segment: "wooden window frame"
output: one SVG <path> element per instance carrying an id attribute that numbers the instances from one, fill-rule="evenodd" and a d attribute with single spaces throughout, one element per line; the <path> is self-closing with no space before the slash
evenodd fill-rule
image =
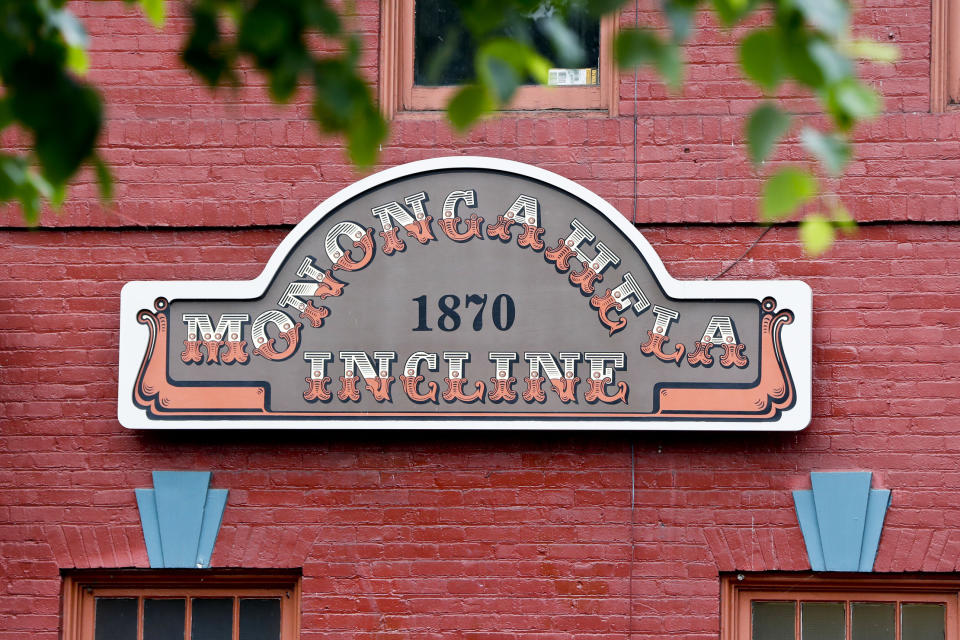
<path id="1" fill-rule="evenodd" d="M 940 576 L 901 574 L 874 574 L 830 576 L 806 573 L 749 574 L 740 573 L 721 576 L 721 619 L 720 640 L 749 640 L 751 636 L 751 603 L 757 600 L 786 602 L 815 601 L 877 602 L 942 603 L 946 605 L 946 640 L 960 640 L 958 616 L 960 609 L 960 577 L 955 574 Z M 849 634 L 849 606 L 846 614 Z M 900 618 L 898 614 L 896 624 L 899 633 Z M 795 637 L 800 640 L 800 631 L 798 627 Z M 799 626 L 800 615 L 795 618 Z"/>
<path id="2" fill-rule="evenodd" d="M 381 3 L 381 16 L 379 70 L 379 98 L 381 109 L 386 117 L 391 118 L 400 112 L 442 111 L 458 86 L 427 87 L 414 85 L 414 0 L 391 0 Z M 613 38 L 617 30 L 619 18 L 615 13 L 601 18 L 600 31 L 599 85 L 576 87 L 523 86 L 518 89 L 506 111 L 555 110 L 591 110 L 604 111 L 611 116 L 617 116 L 619 79 L 612 52 Z"/>
<path id="3" fill-rule="evenodd" d="M 955 0 L 933 0 L 932 7 L 931 52 L 931 111 L 940 112 L 960 107 L 960 9 Z"/>
<path id="4" fill-rule="evenodd" d="M 220 570 L 170 570 L 166 571 L 144 570 L 125 570 L 72 572 L 63 576 L 62 616 L 62 640 L 94 640 L 95 602 L 96 597 L 139 597 L 138 639 L 142 638 L 143 597 L 175 598 L 212 597 L 254 598 L 265 597 L 281 598 L 281 640 L 295 640 L 299 637 L 300 625 L 301 575 L 297 572 L 263 572 Z M 236 640 L 239 629 L 235 616 L 232 637 Z M 190 628 L 190 618 L 187 614 L 185 621 L 186 628 Z"/>

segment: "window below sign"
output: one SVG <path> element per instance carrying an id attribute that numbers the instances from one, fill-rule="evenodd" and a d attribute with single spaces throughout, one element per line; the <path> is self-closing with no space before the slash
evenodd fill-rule
<path id="1" fill-rule="evenodd" d="M 64 640 L 292 640 L 299 635 L 299 576 L 284 574 L 250 574 L 191 572 L 143 572 L 139 571 L 80 573 L 64 578 Z"/>
<path id="2" fill-rule="evenodd" d="M 724 603 L 721 640 L 942 640 L 958 638 L 957 610 L 960 581 L 952 580 L 881 576 L 830 578 L 810 575 L 792 576 L 741 576 L 723 578 Z"/>
<path id="3" fill-rule="evenodd" d="M 398 0 L 381 4 L 380 102 L 383 110 L 389 117 L 400 111 L 422 111 L 443 110 L 458 86 L 472 76 L 473 50 L 453 0 Z M 508 109 L 514 110 L 565 109 L 586 109 L 605 110 L 615 116 L 617 80 L 612 58 L 612 41 L 616 26 L 616 16 L 609 16 L 599 20 L 583 14 L 568 16 L 567 25 L 577 36 L 584 53 L 583 63 L 576 68 L 555 68 L 550 70 L 548 83 L 553 86 L 525 85 L 518 89 Z M 534 14 L 530 18 L 534 47 L 549 59 L 555 59 L 548 41 L 536 24 L 541 18 Z"/>

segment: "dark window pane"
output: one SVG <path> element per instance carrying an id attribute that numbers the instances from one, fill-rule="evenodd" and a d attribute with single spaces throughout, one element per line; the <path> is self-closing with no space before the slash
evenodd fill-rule
<path id="1" fill-rule="evenodd" d="M 853 602 L 851 606 L 851 624 L 852 640 L 895 640 L 895 603 L 875 603 Z"/>
<path id="2" fill-rule="evenodd" d="M 249 598 L 239 600 L 239 640 L 279 640 L 281 629 L 281 604 L 280 599 L 260 599 Z"/>
<path id="3" fill-rule="evenodd" d="M 795 624 L 796 602 L 771 602 L 753 601 L 752 606 L 752 640 L 795 640 Z"/>
<path id="4" fill-rule="evenodd" d="M 191 621 L 191 640 L 231 640 L 232 636 L 233 608 L 233 598 L 219 598 L 215 599 L 205 598 L 193 598 L 192 602 Z"/>
<path id="5" fill-rule="evenodd" d="M 416 85 L 436 86 L 460 84 L 473 76 L 473 63 L 475 48 L 468 30 L 464 27 L 460 12 L 452 0 L 415 0 L 414 81 Z M 522 21 L 521 33 L 504 34 L 529 43 L 556 66 L 573 65 L 579 68 L 599 68 L 600 28 L 598 19 L 589 16 L 581 7 L 572 7 L 563 22 L 577 36 L 584 55 L 579 59 L 567 59 L 574 53 L 569 51 L 556 51 L 547 36 L 545 26 L 549 21 L 551 10 L 546 2 L 542 7 Z"/>
<path id="6" fill-rule="evenodd" d="M 845 605 L 841 602 L 803 602 L 801 606 L 801 640 L 845 640 Z"/>
<path id="7" fill-rule="evenodd" d="M 185 627 L 185 599 L 145 599 L 144 606 L 143 640 L 183 640 Z"/>
<path id="8" fill-rule="evenodd" d="M 945 607 L 941 604 L 901 604 L 901 640 L 945 640 Z"/>
<path id="9" fill-rule="evenodd" d="M 137 632 L 138 599 L 134 598 L 98 598 L 96 599 L 95 622 L 95 640 L 136 640 Z"/>

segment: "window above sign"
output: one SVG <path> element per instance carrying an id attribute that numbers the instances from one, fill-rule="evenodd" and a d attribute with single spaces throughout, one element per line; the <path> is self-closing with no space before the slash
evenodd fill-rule
<path id="1" fill-rule="evenodd" d="M 868 576 L 844 578 L 826 578 L 813 575 L 740 575 L 723 578 L 723 615 L 721 640 L 931 640 L 957 637 L 960 582 L 939 577 Z"/>
<path id="2" fill-rule="evenodd" d="M 931 66 L 931 111 L 938 112 L 960 106 L 960 6 L 952 0 L 933 0 L 932 11 Z"/>
<path id="3" fill-rule="evenodd" d="M 472 74 L 474 50 L 455 4 L 450 0 L 400 0 L 381 4 L 380 97 L 381 108 L 389 118 L 401 111 L 442 111 L 460 84 L 469 80 Z M 550 70 L 547 86 L 530 84 L 519 87 L 507 110 L 513 111 L 559 109 L 605 111 L 615 116 L 617 89 L 617 79 L 612 57 L 612 42 L 616 27 L 616 16 L 597 19 L 583 13 L 569 15 L 566 20 L 567 27 L 577 36 L 584 55 L 577 67 L 557 67 Z M 534 48 L 550 60 L 557 58 L 541 27 L 545 16 L 533 13 L 529 18 Z"/>

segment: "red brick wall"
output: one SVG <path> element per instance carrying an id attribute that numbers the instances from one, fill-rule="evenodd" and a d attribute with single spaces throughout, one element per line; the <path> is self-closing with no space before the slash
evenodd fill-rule
<path id="1" fill-rule="evenodd" d="M 310 118 L 308 93 L 284 107 L 271 106 L 261 77 L 250 70 L 243 72 L 244 89 L 211 93 L 182 67 L 177 56 L 187 21 L 181 3 L 169 2 L 171 15 L 163 32 L 154 31 L 138 11 L 117 0 L 71 3 L 91 34 L 91 79 L 103 89 L 109 119 L 102 140 L 103 152 L 114 168 L 118 182 L 116 206 L 104 211 L 97 200 L 90 174 L 82 177 L 64 216 L 46 215 L 44 223 L 53 226 L 240 226 L 296 223 L 319 202 L 356 179 L 336 138 L 320 137 Z M 455 154 L 490 155 L 533 163 L 578 181 L 604 197 L 630 217 L 633 210 L 633 112 L 637 114 L 638 199 L 637 223 L 755 221 L 758 175 L 747 160 L 742 142 L 743 118 L 760 95 L 743 82 L 736 65 L 736 35 L 717 29 L 704 15 L 689 54 L 688 82 L 681 96 L 671 97 L 650 72 L 620 74 L 620 118 L 583 114 L 567 118 L 548 113 L 507 116 L 483 124 L 465 137 L 456 136 L 438 114 L 404 114 L 396 118 L 380 164 L 385 167 L 427 157 Z M 960 112 L 929 114 L 931 12 L 929 0 L 858 0 L 854 33 L 899 45 L 903 59 L 893 66 L 866 65 L 861 73 L 884 94 L 887 114 L 858 131 L 859 146 L 846 178 L 836 187 L 860 220 L 918 220 L 955 221 L 959 219 L 960 171 Z M 375 83 L 380 4 L 375 0 L 358 0 L 355 26 L 366 35 L 365 69 Z M 788 107 L 815 124 L 816 101 L 794 89 L 782 92 Z M 648 24 L 658 19 L 659 0 L 639 0 L 641 22 Z M 777 159 L 802 161 L 805 156 L 794 138 Z M 19 225 L 17 211 L 9 209 L 0 220 Z M 630 9 L 622 14 L 622 24 L 634 24 L 637 16 Z"/>
<path id="2" fill-rule="evenodd" d="M 118 177 L 116 205 L 104 211 L 87 183 L 76 188 L 64 215 L 44 217 L 45 231 L 23 231 L 12 209 L 0 234 L 7 268 L 0 282 L 0 639 L 58 638 L 61 568 L 148 566 L 132 488 L 150 486 L 152 469 L 213 470 L 213 486 L 231 490 L 213 565 L 304 568 L 303 638 L 461 637 L 479 639 L 624 638 L 632 624 L 633 638 L 716 638 L 718 627 L 718 571 L 809 568 L 789 490 L 808 487 L 810 470 L 873 470 L 875 486 L 894 491 L 876 564 L 877 571 L 954 571 L 960 559 L 960 435 L 960 229 L 958 215 L 960 114 L 928 115 L 930 4 L 921 0 L 873 0 L 859 4 L 857 32 L 900 43 L 905 58 L 892 69 L 866 69 L 885 94 L 889 113 L 861 130 L 856 162 L 839 188 L 865 225 L 821 260 L 803 258 L 792 228 L 773 230 L 727 278 L 803 278 L 814 290 L 814 419 L 798 434 L 504 433 L 144 433 L 125 431 L 115 419 L 119 290 L 125 281 L 170 278 L 242 279 L 255 276 L 291 225 L 326 197 L 355 179 L 336 140 L 318 138 L 302 104 L 275 109 L 259 86 L 213 97 L 176 65 L 183 21 L 176 4 L 166 31 L 158 35 L 119 1 L 79 3 L 75 8 L 93 35 L 93 78 L 104 87 L 110 114 L 103 145 Z M 644 72 L 637 87 L 638 222 L 673 274 L 681 279 L 714 276 L 754 240 L 757 178 L 744 160 L 740 134 L 751 94 L 737 79 L 730 37 L 712 30 L 699 36 L 685 96 L 668 99 Z M 633 75 L 621 76 L 621 118 L 540 114 L 503 117 L 460 139 L 435 115 L 400 115 L 382 165 L 463 152 L 506 157 L 549 168 L 598 192 L 629 216 L 633 208 Z M 360 0 L 361 24 L 374 45 L 378 3 Z M 809 100 L 795 98 L 795 109 L 811 109 Z"/>
<path id="3" fill-rule="evenodd" d="M 803 259 L 790 231 L 776 230 L 731 275 L 752 278 L 804 278 L 815 292 L 814 420 L 798 434 L 721 434 L 329 433 L 144 433 L 124 431 L 115 420 L 118 298 L 123 281 L 147 278 L 252 278 L 288 229 L 214 231 L 9 231 L 2 238 L 10 266 L 0 299 L 5 330 L 0 336 L 3 430 L 0 449 L 0 638 L 57 638 L 60 568 L 148 566 L 132 487 L 150 487 L 153 469 L 212 469 L 214 486 L 231 490 L 213 561 L 214 566 L 304 567 L 304 638 L 399 635 L 514 638 L 622 637 L 627 628 L 631 574 L 635 638 L 715 638 L 718 626 L 718 571 L 808 568 L 789 490 L 807 487 L 809 470 L 873 470 L 875 486 L 894 490 L 876 565 L 877 571 L 953 571 L 960 551 L 960 474 L 955 463 L 960 450 L 960 346 L 960 227 L 941 224 L 868 225 L 822 260 Z M 643 228 L 673 273 L 686 278 L 713 275 L 756 234 L 749 226 L 657 227 Z M 636 490 L 631 533 L 631 447 Z"/>

